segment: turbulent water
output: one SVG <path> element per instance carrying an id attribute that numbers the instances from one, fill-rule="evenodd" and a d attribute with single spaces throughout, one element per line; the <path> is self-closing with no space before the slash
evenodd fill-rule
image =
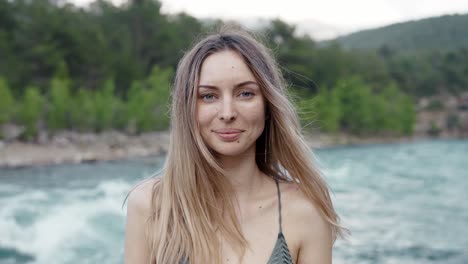
<path id="1" fill-rule="evenodd" d="M 333 263 L 468 263 L 468 141 L 429 141 L 408 144 L 337 148 L 315 151 L 333 192 L 333 199 L 344 224 L 352 233 L 347 242 L 340 240 L 335 244 Z M 163 159 L 149 159 L 78 165 L 54 166 L 17 169 L 0 169 L 0 263 L 33 263 L 37 264 L 72 263 L 93 263 L 106 264 L 123 263 L 123 249 L 125 214 L 122 204 L 130 187 L 140 180 L 150 176 L 161 166 Z"/>

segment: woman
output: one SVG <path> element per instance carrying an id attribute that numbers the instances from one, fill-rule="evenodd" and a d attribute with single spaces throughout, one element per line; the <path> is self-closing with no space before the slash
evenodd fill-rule
<path id="1" fill-rule="evenodd" d="M 182 58 L 178 66 L 172 94 L 171 130 L 170 147 L 161 177 L 149 180 L 136 187 L 129 196 L 126 231 L 125 264 L 148 263 L 189 263 L 193 264 L 210 263 L 331 263 L 333 241 L 342 234 L 343 230 L 339 225 L 339 218 L 334 210 L 327 186 L 312 161 L 312 154 L 303 139 L 299 122 L 294 108 L 287 98 L 281 74 L 272 56 L 266 48 L 246 32 L 240 30 L 226 29 L 201 40 Z"/>

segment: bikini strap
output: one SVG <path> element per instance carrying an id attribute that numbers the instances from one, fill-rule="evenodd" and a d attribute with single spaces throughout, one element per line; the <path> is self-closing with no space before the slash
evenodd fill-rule
<path id="1" fill-rule="evenodd" d="M 282 233 L 282 212 L 281 214 L 282 209 L 281 198 L 281 194 L 279 186 L 279 183 L 277 179 L 275 179 L 277 189 L 278 197 L 279 216 L 279 232 Z"/>

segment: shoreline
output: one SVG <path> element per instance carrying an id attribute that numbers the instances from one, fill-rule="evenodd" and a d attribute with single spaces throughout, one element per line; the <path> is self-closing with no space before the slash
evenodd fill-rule
<path id="1" fill-rule="evenodd" d="M 130 136 L 120 132 L 112 131 L 99 134 L 68 132 L 58 133 L 45 142 L 39 143 L 30 143 L 18 141 L 14 141 L 6 143 L 0 143 L 0 168 L 15 168 L 52 165 L 67 164 L 93 163 L 95 162 L 121 160 L 131 158 L 165 155 L 167 151 L 169 139 L 169 132 L 155 132 L 147 133 L 136 136 Z"/>
<path id="2" fill-rule="evenodd" d="M 122 160 L 132 158 L 158 156 L 165 155 L 168 149 L 169 131 L 145 133 L 135 136 L 130 136 L 123 133 L 114 131 L 104 132 L 100 134 L 80 133 L 65 131 L 52 136 L 50 140 L 40 143 L 31 143 L 16 141 L 5 143 L 0 140 L 0 168 L 16 168 L 66 164 L 75 164 Z M 331 135 L 330 134 L 305 134 L 307 144 L 313 149 L 322 149 L 347 146 L 358 146 L 376 144 L 399 143 L 406 143 L 434 139 L 468 139 L 467 135 L 455 135 L 447 134 L 436 138 L 423 135 L 414 135 L 410 137 L 360 137 L 343 134 Z"/>

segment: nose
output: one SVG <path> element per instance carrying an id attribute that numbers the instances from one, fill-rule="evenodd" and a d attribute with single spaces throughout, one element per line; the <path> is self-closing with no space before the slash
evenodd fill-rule
<path id="1" fill-rule="evenodd" d="M 233 100 L 229 99 L 225 99 L 227 100 L 224 100 L 221 107 L 222 107 L 219 112 L 219 119 L 223 121 L 233 121 L 235 120 L 237 116 L 237 112 L 234 105 Z"/>

